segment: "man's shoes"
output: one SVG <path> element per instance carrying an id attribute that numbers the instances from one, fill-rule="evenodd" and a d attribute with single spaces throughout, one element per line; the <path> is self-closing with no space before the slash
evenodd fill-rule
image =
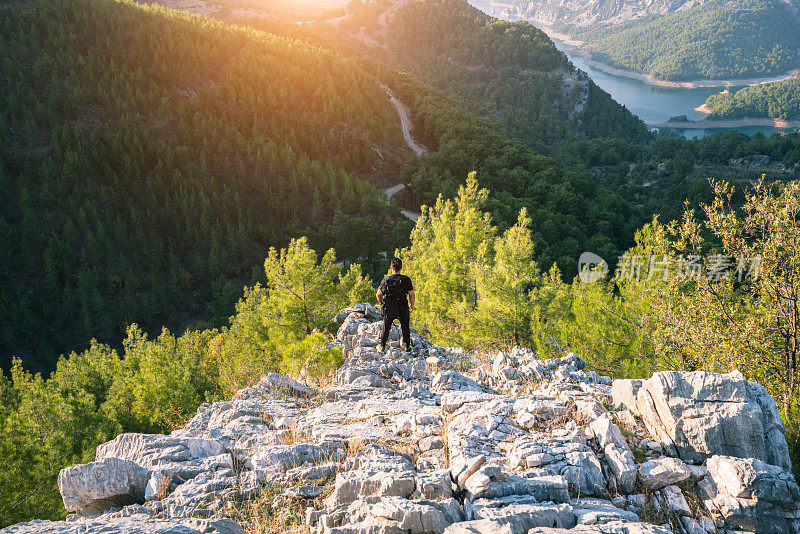
<path id="1" fill-rule="evenodd" d="M 379 353 L 384 354 L 386 350 L 387 349 L 383 346 L 381 346 L 379 345 L 376 349 Z"/>

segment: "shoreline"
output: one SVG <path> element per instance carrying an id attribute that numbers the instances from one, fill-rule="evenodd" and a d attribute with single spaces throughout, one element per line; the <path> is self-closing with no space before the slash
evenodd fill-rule
<path id="1" fill-rule="evenodd" d="M 620 76 L 638 80 L 653 86 L 673 88 L 728 88 L 738 86 L 752 86 L 791 79 L 800 73 L 800 69 L 793 69 L 783 74 L 764 77 L 724 80 L 700 79 L 681 81 L 662 80 L 654 77 L 652 75 L 627 69 L 623 69 L 592 59 L 590 52 L 581 48 L 585 43 L 568 35 L 554 31 L 551 27 L 542 21 L 534 19 L 525 19 L 530 23 L 542 31 L 549 37 L 557 40 L 572 48 L 571 52 L 580 56 L 586 64 L 611 75 Z"/>
<path id="2" fill-rule="evenodd" d="M 731 119 L 729 120 L 703 119 L 696 121 L 669 121 L 646 125 L 650 128 L 692 129 L 728 129 L 755 126 L 765 126 L 783 129 L 794 128 L 800 128 L 800 120 L 790 120 L 767 118 L 754 118 Z"/>

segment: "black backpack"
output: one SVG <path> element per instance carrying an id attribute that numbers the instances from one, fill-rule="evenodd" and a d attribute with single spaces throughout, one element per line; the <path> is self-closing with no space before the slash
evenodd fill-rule
<path id="1" fill-rule="evenodd" d="M 402 277 L 398 276 L 388 276 L 383 283 L 383 288 L 381 292 L 384 300 L 391 302 L 400 303 L 406 294 L 403 282 Z"/>

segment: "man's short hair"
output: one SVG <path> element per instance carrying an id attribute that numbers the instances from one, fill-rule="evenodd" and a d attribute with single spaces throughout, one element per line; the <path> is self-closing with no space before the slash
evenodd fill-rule
<path id="1" fill-rule="evenodd" d="M 391 260 L 390 265 L 391 269 L 395 271 L 399 271 L 402 270 L 402 261 L 400 258 L 394 257 Z"/>

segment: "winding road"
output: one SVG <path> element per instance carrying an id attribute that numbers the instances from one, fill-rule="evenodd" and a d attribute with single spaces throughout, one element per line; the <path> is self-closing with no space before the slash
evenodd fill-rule
<path id="1" fill-rule="evenodd" d="M 407 145 L 417 156 L 422 155 L 426 150 L 414 141 L 411 135 L 411 131 L 413 125 L 409 117 L 408 111 L 405 105 L 395 97 L 391 91 L 386 86 L 382 86 L 386 92 L 389 99 L 399 118 L 404 138 Z M 406 188 L 404 184 L 398 184 L 386 189 L 387 199 Z M 401 213 L 407 218 L 415 222 L 419 219 L 420 214 L 412 211 L 401 209 Z"/>
<path id="2" fill-rule="evenodd" d="M 387 90 L 388 95 L 391 103 L 397 113 L 400 120 L 402 130 L 405 141 L 409 148 L 418 156 L 424 153 L 425 149 L 416 143 L 413 139 L 410 132 L 413 126 L 409 117 L 407 109 L 404 104 L 397 99 L 391 92 Z"/>

